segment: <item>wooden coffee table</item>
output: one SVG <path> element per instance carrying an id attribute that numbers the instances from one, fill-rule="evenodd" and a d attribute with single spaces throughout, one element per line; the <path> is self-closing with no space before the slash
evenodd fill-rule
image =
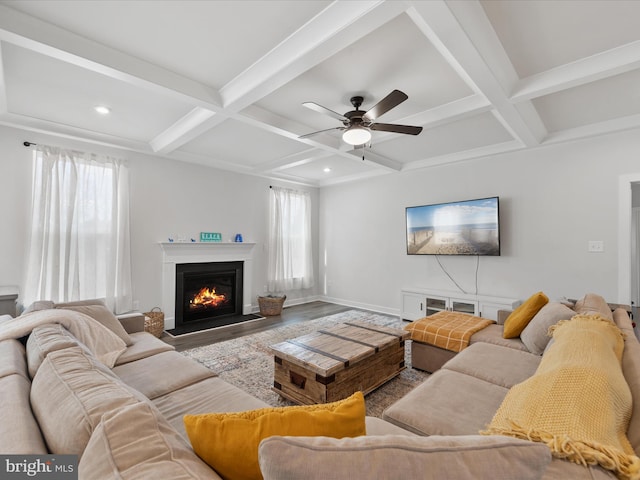
<path id="1" fill-rule="evenodd" d="M 331 402 L 345 398 L 357 391 L 362 391 L 365 395 L 395 377 L 405 368 L 405 342 L 410 333 L 403 330 L 379 326 L 362 321 L 351 321 L 271 346 L 270 348 L 274 355 L 274 390 L 284 397 L 298 404 L 313 404 Z"/>

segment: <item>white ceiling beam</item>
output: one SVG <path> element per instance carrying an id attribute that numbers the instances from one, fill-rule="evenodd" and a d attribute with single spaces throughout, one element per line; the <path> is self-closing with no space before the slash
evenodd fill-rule
<path id="1" fill-rule="evenodd" d="M 247 69 L 220 89 L 220 94 L 225 108 L 238 111 L 257 101 L 333 55 L 381 26 L 404 11 L 406 5 L 402 2 L 386 2 L 382 0 L 363 0 L 359 1 L 335 1 L 312 19 Z"/>
<path id="2" fill-rule="evenodd" d="M 504 142 L 453 153 L 438 156 L 411 162 L 405 165 L 404 170 L 412 170 L 470 160 L 523 149 L 525 147 L 517 140 L 513 140 Z"/>
<path id="3" fill-rule="evenodd" d="M 473 94 L 468 96 L 400 119 L 394 122 L 395 123 L 410 125 L 419 125 L 426 129 L 430 129 L 484 113 L 491 111 L 493 107 L 482 94 Z M 396 134 L 389 132 L 375 132 L 375 143 L 379 143 L 396 138 Z"/>
<path id="4" fill-rule="evenodd" d="M 254 169 L 257 172 L 275 172 L 303 165 L 335 155 L 332 152 L 314 149 L 313 148 L 304 151 L 296 153 L 271 161 L 262 163 Z"/>
<path id="5" fill-rule="evenodd" d="M 559 143 L 573 141 L 595 136 L 609 134 L 615 132 L 640 128 L 640 114 L 636 114 L 587 125 L 550 133 L 543 141 L 543 145 Z"/>
<path id="6" fill-rule="evenodd" d="M 0 5 L 0 40 L 25 48 L 30 50 L 139 87 L 154 91 L 216 111 L 220 110 L 220 98 L 217 92 L 212 88 L 170 71 L 121 52 L 5 6 Z"/>
<path id="7" fill-rule="evenodd" d="M 196 107 L 188 113 L 150 141 L 150 145 L 154 152 L 159 153 L 168 153 L 182 146 L 216 125 L 222 122 L 226 117 L 219 115 L 212 111 L 201 107 Z"/>
<path id="8" fill-rule="evenodd" d="M 640 68 L 640 40 L 578 60 L 522 79 L 517 82 L 512 92 L 511 101 L 516 102 L 525 101 L 599 80 Z"/>
<path id="9" fill-rule="evenodd" d="M 50 135 L 90 144 L 148 154 L 153 153 L 146 142 L 138 141 L 71 126 L 36 118 L 8 112 L 0 115 L 0 125 L 11 127 L 33 132 Z"/>
<path id="10" fill-rule="evenodd" d="M 509 68 L 513 68 L 507 60 L 506 55 L 498 57 L 494 53 L 491 58 L 493 62 L 499 62 L 498 75 L 494 72 L 479 49 L 485 50 L 491 45 L 493 49 L 499 42 L 479 2 L 473 1 L 447 3 L 443 0 L 433 0 L 426 2 L 411 2 L 411 7 L 407 12 L 417 26 L 473 91 L 485 96 L 495 109 L 495 115 L 513 136 L 524 145 L 531 146 L 538 145 L 545 133 L 543 125 L 538 116 L 525 118 L 506 95 L 506 91 L 498 78 L 504 81 L 510 77 Z"/>

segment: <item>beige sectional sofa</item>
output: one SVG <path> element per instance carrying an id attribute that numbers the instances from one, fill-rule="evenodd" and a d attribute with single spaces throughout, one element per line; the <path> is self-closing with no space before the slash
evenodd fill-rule
<path id="1" fill-rule="evenodd" d="M 144 321 L 140 315 L 121 320 L 122 330 L 110 323 L 104 336 L 118 336 L 122 347 L 112 365 L 98 360 L 109 356 L 96 353 L 95 338 L 80 340 L 61 323 L 41 324 L 21 339 L 5 339 L 0 342 L 0 454 L 71 453 L 79 455 L 79 478 L 221 478 L 191 450 L 181 417 L 186 414 L 241 411 L 265 407 L 265 403 L 218 378 L 215 373 L 175 351 L 172 347 L 143 330 Z M 383 419 L 367 418 L 367 437 L 336 439 L 321 437 L 271 437 L 261 442 L 259 462 L 265 479 L 388 478 L 459 478 L 490 479 L 613 478 L 610 473 L 598 467 L 587 468 L 554 459 L 544 444 L 500 436 L 477 435 L 491 419 L 511 386 L 532 375 L 542 357 L 517 348 L 477 341 L 429 377 L 427 381 L 386 410 Z M 634 397 L 640 399 L 640 349 L 625 311 L 615 311 L 613 319 L 626 334 L 623 368 Z M 42 304 L 37 308 L 58 309 L 63 316 L 96 316 L 101 307 Z M 640 401 L 635 403 L 628 434 L 636 452 L 640 451 Z M 0 326 L 13 320 L 0 317 Z M 32 320 L 31 313 L 23 316 L 24 321 Z"/>

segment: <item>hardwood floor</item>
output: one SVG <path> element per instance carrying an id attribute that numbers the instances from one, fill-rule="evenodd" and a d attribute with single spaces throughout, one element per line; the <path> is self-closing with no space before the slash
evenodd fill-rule
<path id="1" fill-rule="evenodd" d="M 228 340 L 282 326 L 314 319 L 354 309 L 351 307 L 318 301 L 300 305 L 283 308 L 282 314 L 277 316 L 270 316 L 263 319 L 231 325 L 174 337 L 164 333 L 161 338 L 165 342 L 172 345 L 179 351 Z"/>

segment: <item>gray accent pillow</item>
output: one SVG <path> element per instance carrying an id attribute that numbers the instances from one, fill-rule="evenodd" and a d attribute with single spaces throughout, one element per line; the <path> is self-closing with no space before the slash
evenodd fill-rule
<path id="1" fill-rule="evenodd" d="M 97 321 L 117 335 L 124 341 L 127 346 L 131 346 L 133 343 L 131 338 L 115 315 L 103 304 L 84 304 L 78 301 L 77 304 L 64 304 L 56 305 L 55 309 L 69 310 L 79 312 L 87 315 Z"/>
<path id="2" fill-rule="evenodd" d="M 562 320 L 569 320 L 577 313 L 565 305 L 558 302 L 550 302 L 544 306 L 540 310 L 533 318 L 521 333 L 520 338 L 529 351 L 537 355 L 542 355 L 551 338 L 548 334 L 548 328 Z"/>
<path id="3" fill-rule="evenodd" d="M 397 435 L 384 435 L 337 439 L 325 437 L 285 437 L 273 436 L 263 440 L 259 448 L 259 463 L 264 480 L 308 480 L 376 478 L 437 480 L 450 479 L 494 480 L 498 478 L 510 478 L 522 480 L 540 479 L 551 460 L 550 449 L 545 445 L 503 436 L 436 436 L 424 437 Z"/>

